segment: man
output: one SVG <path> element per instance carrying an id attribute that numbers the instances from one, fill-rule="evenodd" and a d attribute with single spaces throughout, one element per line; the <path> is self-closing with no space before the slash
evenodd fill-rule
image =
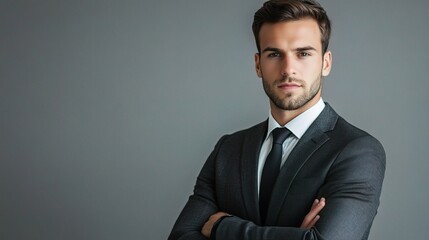
<path id="1" fill-rule="evenodd" d="M 258 52 L 255 56 L 256 73 L 262 79 L 263 87 L 270 101 L 269 119 L 248 129 L 221 137 L 199 174 L 193 194 L 182 211 L 168 239 L 252 239 L 256 240 L 301 239 L 359 240 L 368 238 L 369 231 L 377 211 L 385 167 L 385 154 L 382 146 L 375 138 L 346 122 L 321 98 L 322 79 L 329 74 L 332 63 L 332 55 L 328 48 L 330 32 L 330 22 L 323 8 L 312 0 L 275 0 L 267 2 L 255 13 L 253 27 Z"/>

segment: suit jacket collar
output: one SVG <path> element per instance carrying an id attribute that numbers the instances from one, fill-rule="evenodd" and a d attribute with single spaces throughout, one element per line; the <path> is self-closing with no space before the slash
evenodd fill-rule
<path id="1" fill-rule="evenodd" d="M 329 104 L 325 102 L 325 107 L 324 109 L 319 116 L 318 116 L 313 124 L 317 126 L 321 131 L 325 132 L 332 131 L 335 127 L 336 124 L 339 117 L 339 116 Z"/>

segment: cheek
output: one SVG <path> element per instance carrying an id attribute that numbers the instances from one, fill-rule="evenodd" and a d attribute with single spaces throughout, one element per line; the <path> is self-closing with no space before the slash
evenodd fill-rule
<path id="1" fill-rule="evenodd" d="M 322 71 L 322 63 L 319 61 L 315 61 L 313 62 L 307 62 L 300 65 L 299 66 L 299 72 L 304 75 L 303 76 L 311 78 L 315 76 L 319 76 Z"/>
<path id="2" fill-rule="evenodd" d="M 270 62 L 268 63 L 262 64 L 261 67 L 262 72 L 264 75 L 265 76 L 275 76 L 279 74 L 280 74 L 280 69 L 279 64 L 274 63 Z"/>

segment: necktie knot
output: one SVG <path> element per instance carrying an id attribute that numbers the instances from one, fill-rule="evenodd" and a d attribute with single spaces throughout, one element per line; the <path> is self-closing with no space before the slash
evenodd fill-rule
<path id="1" fill-rule="evenodd" d="M 272 132 L 273 139 L 273 143 L 276 144 L 283 144 L 283 143 L 286 139 L 291 133 L 287 128 L 275 128 Z"/>

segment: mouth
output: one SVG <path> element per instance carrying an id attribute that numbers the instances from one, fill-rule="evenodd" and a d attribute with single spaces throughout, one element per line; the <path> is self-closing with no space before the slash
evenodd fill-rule
<path id="1" fill-rule="evenodd" d="M 277 86 L 279 89 L 288 91 L 290 90 L 294 90 L 298 89 L 302 87 L 302 85 L 297 83 L 291 82 L 285 82 L 287 83 L 282 83 Z"/>

